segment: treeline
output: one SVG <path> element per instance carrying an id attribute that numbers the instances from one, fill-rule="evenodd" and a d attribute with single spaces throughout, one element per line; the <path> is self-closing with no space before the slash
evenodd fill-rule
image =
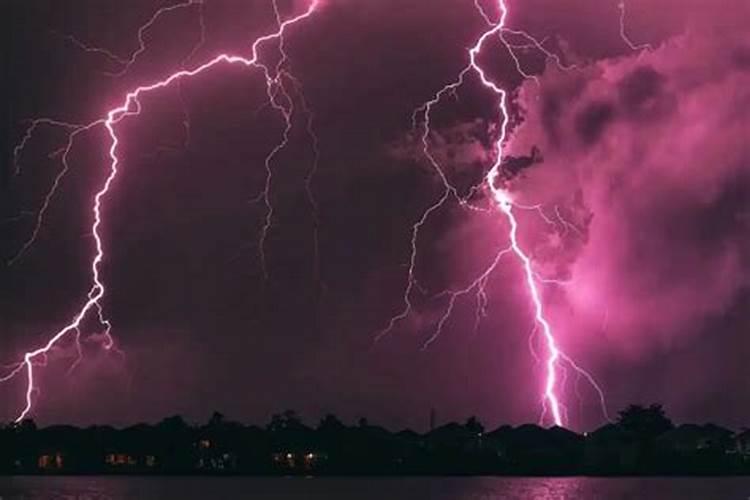
<path id="1" fill-rule="evenodd" d="M 449 423 L 422 434 L 409 430 L 393 432 L 362 419 L 355 425 L 346 425 L 333 415 L 326 416 L 315 427 L 307 426 L 293 410 L 277 415 L 264 427 L 231 422 L 216 412 L 205 425 L 191 426 L 180 416 L 167 418 L 155 425 L 140 424 L 121 429 L 105 426 L 94 426 L 83 429 L 69 426 L 38 427 L 30 420 L 0 428 L 0 474 L 243 474 L 264 475 L 287 474 L 342 475 L 500 475 L 739 474 L 750 473 L 750 433 L 738 433 L 712 424 L 675 426 L 658 404 L 647 407 L 633 405 L 620 412 L 618 420 L 591 433 L 579 434 L 560 427 L 546 428 L 529 424 L 516 427 L 504 426 L 489 431 L 474 417 L 463 423 Z"/>

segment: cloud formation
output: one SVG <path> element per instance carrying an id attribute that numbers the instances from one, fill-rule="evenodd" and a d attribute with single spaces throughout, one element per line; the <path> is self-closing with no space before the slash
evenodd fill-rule
<path id="1" fill-rule="evenodd" d="M 580 201 L 591 216 L 585 228 L 585 240 L 569 269 L 570 283 L 565 289 L 566 304 L 572 309 L 570 330 L 590 331 L 606 317 L 606 338 L 620 351 L 632 356 L 656 345 L 667 346 L 680 337 L 702 332 L 707 321 L 731 308 L 750 281 L 748 229 L 750 225 L 750 151 L 747 116 L 750 107 L 750 76 L 747 43 L 741 30 L 693 30 L 665 42 L 655 50 L 592 63 L 580 71 L 565 72 L 551 66 L 540 78 L 540 87 L 529 81 L 521 90 L 525 119 L 510 141 L 508 154 L 523 154 L 535 146 L 541 149 L 545 162 L 525 170 L 513 182 L 513 188 L 524 201 L 566 207 Z M 574 232 L 568 237 L 583 238 Z"/>

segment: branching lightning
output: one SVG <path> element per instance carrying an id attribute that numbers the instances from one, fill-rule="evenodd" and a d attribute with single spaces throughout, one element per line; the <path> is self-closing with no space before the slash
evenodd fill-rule
<path id="1" fill-rule="evenodd" d="M 285 127 L 282 140 L 271 152 L 266 159 L 265 165 L 268 173 L 264 198 L 267 208 L 266 224 L 261 235 L 261 256 L 263 260 L 262 247 L 271 224 L 272 208 L 270 202 L 271 164 L 275 156 L 288 143 L 288 135 L 292 125 L 293 101 L 283 82 L 284 75 L 292 75 L 282 67 L 288 59 L 284 50 L 284 36 L 287 29 L 309 18 L 319 6 L 319 0 L 312 0 L 304 12 L 285 20 L 280 19 L 275 1 L 273 5 L 278 19 L 277 30 L 253 40 L 250 57 L 223 53 L 190 69 L 182 69 L 152 83 L 139 86 L 127 93 L 121 104 L 107 111 L 104 117 L 85 125 L 77 125 L 45 118 L 33 121 L 14 151 L 16 171 L 20 171 L 20 155 L 35 129 L 43 125 L 60 126 L 70 131 L 62 156 L 63 165 L 37 214 L 37 220 L 33 233 L 11 261 L 17 260 L 34 244 L 45 214 L 61 180 L 69 169 L 67 158 L 78 135 L 99 126 L 104 126 L 110 139 L 109 156 L 109 173 L 100 189 L 96 192 L 92 209 L 94 218 L 91 230 L 95 243 L 95 253 L 91 262 L 92 284 L 86 300 L 70 322 L 54 334 L 41 346 L 24 354 L 22 360 L 6 367 L 8 372 L 0 377 L 0 382 L 8 381 L 24 372 L 26 376 L 25 405 L 15 420 L 19 422 L 27 417 L 33 406 L 35 393 L 38 389 L 35 380 L 35 367 L 46 365 L 48 353 L 72 333 L 79 356 L 70 368 L 74 369 L 80 360 L 81 324 L 93 313 L 104 330 L 100 335 L 105 349 L 109 350 L 114 348 L 110 322 L 105 318 L 101 303 L 106 290 L 100 269 L 106 255 L 100 228 L 103 224 L 102 207 L 121 168 L 121 160 L 117 152 L 121 140 L 117 133 L 117 125 L 126 118 L 139 115 L 141 111 L 140 98 L 149 93 L 167 88 L 221 64 L 241 65 L 261 70 L 266 80 L 268 100 L 284 119 Z M 192 0 L 158 10 L 138 32 L 139 48 L 127 59 L 124 68 L 117 74 L 123 74 L 146 48 L 143 35 L 160 16 L 172 10 L 202 3 Z M 273 71 L 260 61 L 259 50 L 262 44 L 276 40 L 283 57 Z M 106 50 L 79 45 L 87 50 L 107 53 L 115 60 L 122 60 Z M 311 184 L 314 170 L 307 179 L 308 194 L 314 204 Z M 306 104 L 308 114 L 307 131 L 313 136 L 312 117 Z M 317 139 L 314 146 L 317 153 Z"/>
<path id="2" fill-rule="evenodd" d="M 631 39 L 627 33 L 626 24 L 626 4 L 625 0 L 621 0 L 618 5 L 618 8 L 620 12 L 619 23 L 620 33 L 620 37 L 631 50 L 641 52 L 647 50 L 653 50 L 653 47 L 649 43 L 637 44 Z"/>
<path id="3" fill-rule="evenodd" d="M 452 82 L 439 89 L 432 98 L 417 108 L 412 115 L 413 130 L 418 130 L 422 154 L 440 180 L 441 191 L 437 199 L 424 210 L 411 229 L 409 265 L 402 307 L 374 337 L 379 340 L 393 331 L 414 310 L 413 297 L 416 292 L 426 293 L 416 279 L 420 232 L 433 215 L 453 200 L 466 210 L 502 215 L 505 242 L 484 269 L 465 286 L 440 292 L 434 298 L 447 299 L 447 304 L 422 348 L 427 348 L 439 338 L 459 299 L 474 294 L 475 308 L 474 330 L 478 330 L 488 308 L 487 284 L 506 256 L 513 256 L 523 272 L 524 284 L 532 306 L 533 320 L 529 345 L 533 349 L 533 337 L 540 334 L 546 349 L 543 359 L 545 375 L 542 393 L 543 416 L 548 412 L 554 425 L 566 424 L 566 410 L 560 395 L 566 376 L 563 364 L 570 367 L 596 390 L 607 418 L 603 393 L 592 376 L 561 350 L 553 328 L 545 314 L 543 286 L 554 281 L 539 277 L 529 252 L 520 241 L 516 210 L 535 209 L 547 223 L 572 231 L 580 231 L 578 227 L 563 218 L 558 207 L 550 217 L 540 205 L 526 206 L 516 203 L 503 178 L 503 153 L 509 124 L 508 93 L 490 77 L 478 60 L 487 42 L 493 38 L 499 40 L 508 52 L 519 74 L 540 83 L 537 77 L 525 71 L 516 50 L 536 50 L 564 71 L 575 69 L 574 65 L 566 65 L 559 56 L 545 47 L 545 40 L 538 40 L 526 32 L 506 26 L 508 11 L 504 0 L 493 0 L 500 17 L 496 20 L 483 8 L 480 0 L 474 0 L 474 6 L 487 26 L 467 52 L 468 62 Z M 58 127 L 68 132 L 66 144 L 53 154 L 60 154 L 61 167 L 36 214 L 36 219 L 30 236 L 8 263 L 13 264 L 26 254 L 36 241 L 46 214 L 62 180 L 70 169 L 69 157 L 78 135 L 103 126 L 109 138 L 107 177 L 93 198 L 94 223 L 90 226 L 96 248 L 91 263 L 91 287 L 82 305 L 68 324 L 50 336 L 44 344 L 25 353 L 20 361 L 3 367 L 0 383 L 25 374 L 26 382 L 24 406 L 16 418 L 17 423 L 27 417 L 32 410 L 38 385 L 35 381 L 36 368 L 46 365 L 49 352 L 70 336 L 74 339 L 77 357 L 69 369 L 74 370 L 82 359 L 83 322 L 93 317 L 102 329 L 95 336 L 106 350 L 116 350 L 111 324 L 104 315 L 102 301 L 106 290 L 100 267 L 106 256 L 101 230 L 104 220 L 101 209 L 122 167 L 118 152 L 121 140 L 117 127 L 125 118 L 139 116 L 142 96 L 173 86 L 179 87 L 186 80 L 222 64 L 239 65 L 259 70 L 265 79 L 268 103 L 283 121 L 282 137 L 265 158 L 264 166 L 266 174 L 264 188 L 253 200 L 263 204 L 265 211 L 258 247 L 264 277 L 268 278 L 266 247 L 275 214 L 271 198 L 275 160 L 289 142 L 298 103 L 305 120 L 314 155 L 305 183 L 306 194 L 312 211 L 316 269 L 318 275 L 318 241 L 319 211 L 313 190 L 313 183 L 320 157 L 318 140 L 314 130 L 314 117 L 300 82 L 291 71 L 284 36 L 288 29 L 313 15 L 322 0 L 311 0 L 305 11 L 287 19 L 282 19 L 276 1 L 271 0 L 277 23 L 276 30 L 253 40 L 249 56 L 222 53 L 201 64 L 191 66 L 205 40 L 202 0 L 185 0 L 155 12 L 137 31 L 138 48 L 127 56 L 118 55 L 107 49 L 88 45 L 69 35 L 65 38 L 85 52 L 103 55 L 120 69 L 107 74 L 114 77 L 125 75 L 147 49 L 146 35 L 162 16 L 179 9 L 196 8 L 199 14 L 200 38 L 182 62 L 181 69 L 158 80 L 138 86 L 127 92 L 120 104 L 107 111 L 104 116 L 87 124 L 76 124 L 45 118 L 31 121 L 13 155 L 16 175 L 21 173 L 21 156 L 32 135 L 43 126 Z M 481 182 L 465 196 L 453 185 L 430 147 L 432 112 L 448 96 L 454 96 L 469 77 L 478 79 L 484 89 L 496 100 L 498 109 L 497 136 L 493 146 L 494 160 Z M 260 61 L 259 47 L 274 40 L 280 57 L 274 66 Z M 625 31 L 625 5 L 621 2 L 620 35 L 632 49 L 641 50 L 649 46 L 632 44 Z M 182 95 L 186 146 L 190 136 L 190 121 Z M 472 200 L 479 191 L 486 193 L 490 207 L 475 204 Z"/>
<path id="4" fill-rule="evenodd" d="M 16 175 L 20 175 L 21 171 L 20 156 L 28 141 L 37 127 L 41 125 L 48 125 L 62 127 L 70 131 L 66 144 L 62 149 L 61 160 L 62 167 L 54 178 L 53 182 L 37 212 L 35 223 L 30 236 L 16 253 L 7 261 L 7 265 L 12 265 L 21 258 L 35 242 L 40 231 L 46 214 L 61 182 L 70 169 L 68 158 L 74 144 L 75 138 L 80 134 L 104 123 L 101 119 L 86 125 L 77 125 L 44 118 L 32 121 L 22 140 L 14 150 L 14 160 Z"/>
<path id="5" fill-rule="evenodd" d="M 476 328 L 486 312 L 487 298 L 484 286 L 504 255 L 512 253 L 522 267 L 526 285 L 533 307 L 535 325 L 531 333 L 541 332 L 545 342 L 547 353 L 545 362 L 546 376 L 543 391 L 543 409 L 541 421 L 548 410 L 554 424 L 560 426 L 567 420 L 565 407 L 560 400 L 559 391 L 565 376 L 561 363 L 565 362 L 588 381 L 599 394 L 604 414 L 608 420 L 603 393 L 593 377 L 561 351 L 552 327 L 545 314 L 541 287 L 530 256 L 519 241 L 519 224 L 514 212 L 516 207 L 510 192 L 503 186 L 502 177 L 503 148 L 507 135 L 509 116 L 507 105 L 507 92 L 491 79 L 477 59 L 489 39 L 497 37 L 509 52 L 520 75 L 540 83 L 535 77 L 524 72 L 519 59 L 504 36 L 507 33 L 520 36 L 566 71 L 575 67 L 564 66 L 559 57 L 545 49 L 542 44 L 526 32 L 508 29 L 506 25 L 508 11 L 504 0 L 497 0 L 498 20 L 494 21 L 478 0 L 473 3 L 488 27 L 468 51 L 468 63 L 458 74 L 455 80 L 441 88 L 431 99 L 415 110 L 411 120 L 414 128 L 421 119 L 421 152 L 436 173 L 442 185 L 442 192 L 436 201 L 425 210 L 412 228 L 411 251 L 402 308 L 375 337 L 376 341 L 392 332 L 399 322 L 407 318 L 413 309 L 412 295 L 418 287 L 416 272 L 419 233 L 431 215 L 454 198 L 463 208 L 476 209 L 466 199 L 459 196 L 457 188 L 452 185 L 430 149 L 429 140 L 431 133 L 431 112 L 446 95 L 454 95 L 471 73 L 478 78 L 483 87 L 497 98 L 499 113 L 499 133 L 494 145 L 494 162 L 485 175 L 483 185 L 491 197 L 495 208 L 503 214 L 508 225 L 508 248 L 499 251 L 488 267 L 474 280 L 462 289 L 442 292 L 438 296 L 448 297 L 447 305 L 433 332 L 422 346 L 427 349 L 438 337 L 452 313 L 457 299 L 474 290 L 476 294 Z M 572 225 L 564 220 L 556 207 L 555 213 L 560 223 L 567 229 Z M 547 217 L 539 206 L 535 206 L 546 221 L 554 223 Z"/>

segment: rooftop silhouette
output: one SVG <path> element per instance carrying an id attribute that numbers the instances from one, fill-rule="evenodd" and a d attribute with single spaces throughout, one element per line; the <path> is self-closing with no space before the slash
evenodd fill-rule
<path id="1" fill-rule="evenodd" d="M 263 427 L 232 422 L 216 411 L 204 425 L 190 425 L 180 416 L 169 417 L 154 425 L 143 423 L 120 429 L 108 426 L 76 427 L 60 425 L 38 428 L 31 419 L 0 428 L 0 474 L 133 474 L 360 475 L 638 475 L 702 474 L 713 475 L 750 473 L 750 431 L 737 433 L 713 424 L 675 426 L 660 405 L 631 405 L 619 413 L 618 420 L 589 433 L 580 434 L 561 427 L 544 428 L 530 423 L 514 427 L 505 425 L 488 431 L 477 418 L 471 417 L 462 423 L 450 422 L 422 434 L 409 429 L 394 432 L 361 419 L 356 425 L 347 425 L 333 415 L 327 415 L 314 427 L 306 425 L 297 413 L 291 410 L 276 415 Z"/>

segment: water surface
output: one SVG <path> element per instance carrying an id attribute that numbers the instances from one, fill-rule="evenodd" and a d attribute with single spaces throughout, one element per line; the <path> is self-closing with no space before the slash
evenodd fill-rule
<path id="1" fill-rule="evenodd" d="M 750 478 L 435 478 L 291 478 L 121 477 L 102 476 L 82 477 L 28 477 L 0 477 L 0 500 L 45 500 L 50 499 L 83 500 L 179 499 L 183 500 L 226 499 L 291 500 L 303 499 L 332 500 L 553 500 L 711 500 L 750 499 Z"/>

